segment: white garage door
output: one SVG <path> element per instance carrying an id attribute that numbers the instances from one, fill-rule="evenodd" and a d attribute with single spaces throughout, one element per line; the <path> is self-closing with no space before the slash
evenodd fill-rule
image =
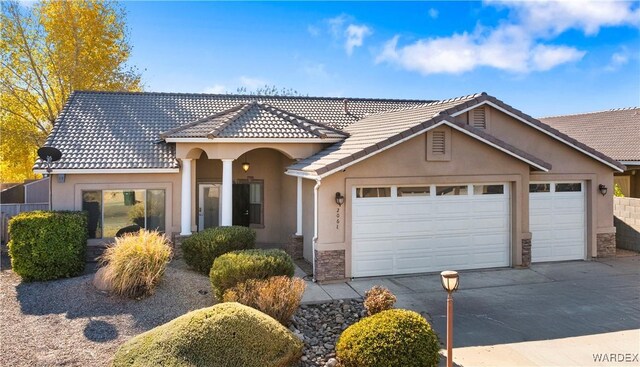
<path id="1" fill-rule="evenodd" d="M 454 270 L 509 266 L 510 252 L 509 192 L 507 184 L 471 184 L 450 186 L 438 185 L 417 186 L 358 187 L 353 190 L 352 233 L 352 276 L 357 277 L 441 271 L 447 269 Z"/>
<path id="2" fill-rule="evenodd" d="M 585 211 L 585 195 L 583 182 L 538 182 L 530 184 L 530 227 L 532 234 L 532 261 L 535 262 L 585 259 L 585 234 L 586 230 Z"/>

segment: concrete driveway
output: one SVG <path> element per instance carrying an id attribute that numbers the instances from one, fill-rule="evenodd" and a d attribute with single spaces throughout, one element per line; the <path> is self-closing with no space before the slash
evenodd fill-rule
<path id="1" fill-rule="evenodd" d="M 603 362 L 594 361 L 594 354 L 618 354 L 615 358 L 632 359 L 622 363 L 629 366 L 640 365 L 637 359 L 640 352 L 640 255 L 597 261 L 585 261 L 535 264 L 529 269 L 503 269 L 460 272 L 460 290 L 455 294 L 454 325 L 454 363 L 465 366 L 528 365 L 548 366 L 555 365 L 608 365 L 612 357 Z M 398 298 L 396 307 L 416 310 L 428 318 L 444 343 L 446 336 L 446 293 L 441 289 L 439 275 L 414 276 L 359 279 L 347 284 L 360 295 L 373 285 L 382 284 L 392 290 Z"/>

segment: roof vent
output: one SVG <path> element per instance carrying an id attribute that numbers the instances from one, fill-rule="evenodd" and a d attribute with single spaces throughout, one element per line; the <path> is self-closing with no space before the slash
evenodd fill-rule
<path id="1" fill-rule="evenodd" d="M 343 101 L 344 111 L 345 115 L 349 115 L 350 114 L 348 106 L 348 99 L 344 99 Z"/>

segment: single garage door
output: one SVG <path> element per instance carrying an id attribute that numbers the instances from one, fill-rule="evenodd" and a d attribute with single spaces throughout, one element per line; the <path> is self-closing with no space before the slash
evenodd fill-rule
<path id="1" fill-rule="evenodd" d="M 585 197 L 584 182 L 536 182 L 530 184 L 530 229 L 532 233 L 532 261 L 537 262 L 585 259 L 586 224 L 585 215 Z"/>
<path id="2" fill-rule="evenodd" d="M 431 185 L 359 187 L 353 188 L 352 235 L 352 277 L 358 277 L 441 271 L 447 269 L 454 270 L 510 266 L 510 211 L 509 186 L 505 184 Z"/>

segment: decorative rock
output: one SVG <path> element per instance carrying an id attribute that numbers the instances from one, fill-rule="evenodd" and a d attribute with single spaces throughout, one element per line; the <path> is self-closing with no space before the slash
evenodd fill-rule
<path id="1" fill-rule="evenodd" d="M 331 358 L 325 363 L 324 367 L 334 367 L 338 365 L 338 361 L 334 358 Z"/>
<path id="2" fill-rule="evenodd" d="M 97 271 L 94 276 L 92 283 L 95 288 L 100 291 L 108 293 L 109 292 L 113 289 L 112 285 L 104 279 L 105 268 L 101 266 Z"/>

